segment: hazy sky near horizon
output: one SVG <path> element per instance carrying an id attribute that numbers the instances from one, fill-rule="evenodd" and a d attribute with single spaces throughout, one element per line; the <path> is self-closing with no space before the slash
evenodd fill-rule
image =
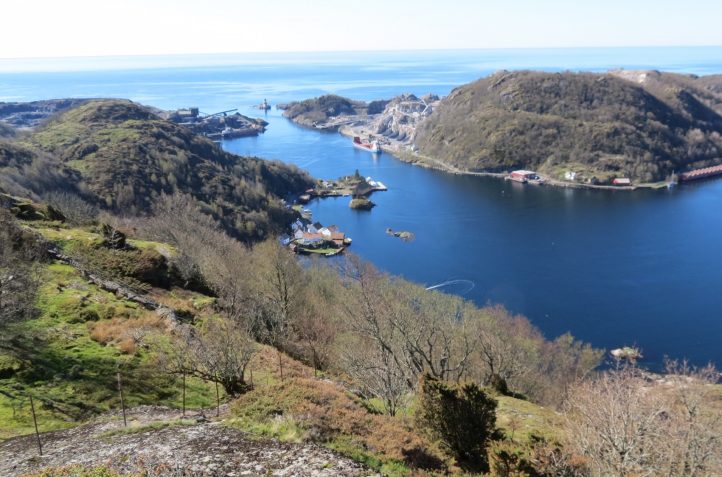
<path id="1" fill-rule="evenodd" d="M 722 0 L 513 0 L 504 2 L 481 0 L 253 0 L 80 0 L 1 0 L 0 58 L 226 53 L 241 52 L 266 52 L 488 48 L 647 46 L 671 46 L 722 45 Z"/>

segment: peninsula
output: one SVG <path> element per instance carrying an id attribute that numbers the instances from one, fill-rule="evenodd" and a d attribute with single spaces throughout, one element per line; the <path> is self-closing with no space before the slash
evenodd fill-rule
<path id="1" fill-rule="evenodd" d="M 454 173 L 507 176 L 516 169 L 534 171 L 547 183 L 564 186 L 612 187 L 630 189 L 640 186 L 663 186 L 683 178 L 694 179 L 700 175 L 684 173 L 698 170 L 711 171 L 700 176 L 707 177 L 716 173 L 714 167 L 722 164 L 722 76 L 697 76 L 648 71 L 613 70 L 606 73 L 552 73 L 528 71 L 502 71 L 455 89 L 446 97 L 402 95 L 389 101 L 376 101 L 366 104 L 335 97 L 334 102 L 325 97 L 292 104 L 285 114 L 291 120 L 320 129 L 337 130 L 343 134 L 376 141 L 386 150 L 409 162 Z"/>

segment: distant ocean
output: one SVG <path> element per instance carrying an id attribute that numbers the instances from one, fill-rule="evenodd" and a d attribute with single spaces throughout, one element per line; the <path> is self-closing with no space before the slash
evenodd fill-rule
<path id="1" fill-rule="evenodd" d="M 164 108 L 193 104 L 216 110 L 231 105 L 253 104 L 263 96 L 274 102 L 282 102 L 327 93 L 339 94 L 356 99 L 379 99 L 405 92 L 446 94 L 454 87 L 502 69 L 535 69 L 549 71 L 603 71 L 615 68 L 660 70 L 701 75 L 722 73 L 722 47 L 671 47 L 661 48 L 510 49 L 325 53 L 207 55 L 0 60 L 0 101 L 25 101 L 44 98 L 69 97 L 123 97 Z"/>
<path id="2" fill-rule="evenodd" d="M 722 179 L 666 191 L 616 192 L 523 187 L 494 179 L 456 176 L 408 165 L 384 153 L 377 159 L 351 147 L 346 137 L 296 127 L 274 110 L 265 114 L 270 124 L 265 135 L 223 142 L 228 151 L 294 163 L 321 178 L 335 178 L 357 170 L 388 185 L 390 190 L 373 196 L 378 206 L 366 214 L 350 210 L 346 197 L 311 203 L 314 218 L 326 224 L 336 223 L 354 239 L 352 250 L 385 270 L 451 293 L 458 293 L 482 305 L 488 302 L 502 303 L 515 312 L 527 315 L 549 338 L 567 331 L 598 346 L 612 348 L 624 345 L 640 345 L 648 365 L 659 366 L 665 355 L 689 358 L 699 365 L 711 360 L 722 366 L 722 212 Z M 389 98 L 404 92 L 448 94 L 453 88 L 501 69 L 600 71 L 617 68 L 659 70 L 700 75 L 722 73 L 722 47 L 687 48 L 616 48 L 493 50 L 230 55 L 42 60 L 0 60 L 0 102 L 69 97 L 120 97 L 167 109 L 197 105 L 206 114 L 236 108 L 245 115 L 264 116 L 252 106 L 265 99 L 274 104 L 331 93 L 364 100 Z M 408 244 L 385 235 L 385 228 L 414 231 L 416 239 Z"/>

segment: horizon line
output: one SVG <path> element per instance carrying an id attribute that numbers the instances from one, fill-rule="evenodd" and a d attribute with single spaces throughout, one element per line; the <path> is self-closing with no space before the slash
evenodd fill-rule
<path id="1" fill-rule="evenodd" d="M 722 49 L 722 45 L 646 45 L 642 46 L 575 46 L 553 47 L 546 46 L 528 47 L 467 48 L 355 50 L 279 51 L 192 53 L 176 53 L 162 54 L 158 53 L 96 56 L 91 55 L 11 58 L 0 58 L 0 75 L 23 74 L 39 74 L 116 71 L 143 71 L 157 69 L 218 68 L 241 66 L 261 66 L 266 67 L 279 64 L 291 65 L 296 64 L 352 64 L 361 60 L 372 61 L 374 55 L 379 55 L 378 61 L 404 61 L 403 54 L 410 55 L 405 59 L 413 62 L 423 60 L 423 55 L 463 55 L 506 52 L 513 53 L 526 52 L 543 54 L 547 52 L 594 52 L 603 51 L 634 52 L 687 51 L 691 53 L 718 49 Z M 654 65 L 645 65 L 643 69 L 657 69 Z M 621 64 L 616 67 L 625 67 Z"/>
<path id="2" fill-rule="evenodd" d="M 117 53 L 98 55 L 33 56 L 21 57 L 0 57 L 0 62 L 9 61 L 34 61 L 72 59 L 123 58 L 177 57 L 237 55 L 284 54 L 332 54 L 355 53 L 392 53 L 415 52 L 454 52 L 477 51 L 522 50 L 564 50 L 587 49 L 657 49 L 680 48 L 722 48 L 722 44 L 717 45 L 713 44 L 683 45 L 667 44 L 663 45 L 613 45 L 609 46 L 601 45 L 561 46 L 518 46 L 451 48 L 416 48 L 394 49 L 359 49 L 337 50 L 267 50 L 245 51 L 224 51 L 183 53 L 174 52 L 170 53 Z"/>

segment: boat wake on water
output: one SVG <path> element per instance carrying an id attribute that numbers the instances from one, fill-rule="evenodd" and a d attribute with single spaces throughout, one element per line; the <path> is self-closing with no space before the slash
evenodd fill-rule
<path id="1" fill-rule="evenodd" d="M 460 295 L 464 295 L 466 294 L 475 288 L 475 284 L 473 281 L 464 279 L 456 279 L 452 280 L 448 280 L 441 283 L 430 286 L 425 289 L 428 291 L 433 290 L 437 290 L 442 291 L 447 293 L 451 293 Z"/>

